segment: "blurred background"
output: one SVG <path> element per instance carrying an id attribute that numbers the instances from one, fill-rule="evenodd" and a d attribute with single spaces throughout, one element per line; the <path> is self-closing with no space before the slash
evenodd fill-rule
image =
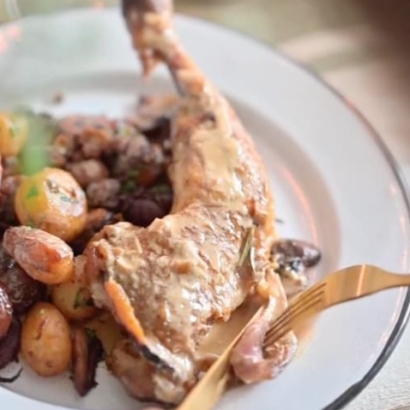
<path id="1" fill-rule="evenodd" d="M 207 19 L 245 32 L 270 44 L 311 69 L 346 97 L 349 102 L 358 108 L 382 137 L 399 162 L 410 183 L 410 0 L 174 0 L 177 12 Z M 410 330 L 408 329 L 389 362 L 368 388 L 347 408 L 353 410 L 410 410 L 410 348 Z M 0 22 L 39 11 L 62 9 L 80 5 L 104 7 L 118 4 L 118 0 L 0 0 Z"/>
<path id="2" fill-rule="evenodd" d="M 246 32 L 275 46 L 318 73 L 343 94 L 367 117 L 381 135 L 386 137 L 387 143 L 406 168 L 410 169 L 410 151 L 406 144 L 410 129 L 407 112 L 410 108 L 410 37 L 410 0 L 175 0 L 175 7 L 178 12 L 207 19 Z M 82 5 L 101 7 L 116 5 L 119 0 L 0 0 L 0 22 L 20 15 L 35 13 L 39 8 L 53 10 Z"/>

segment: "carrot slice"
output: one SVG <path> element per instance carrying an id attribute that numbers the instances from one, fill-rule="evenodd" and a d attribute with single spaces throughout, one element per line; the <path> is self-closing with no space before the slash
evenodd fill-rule
<path id="1" fill-rule="evenodd" d="M 145 334 L 143 329 L 139 321 L 135 316 L 133 309 L 127 296 L 122 287 L 112 280 L 108 280 L 104 285 L 106 291 L 114 306 L 116 314 L 119 320 L 125 327 L 129 333 L 137 339 L 140 344 L 145 344 Z"/>

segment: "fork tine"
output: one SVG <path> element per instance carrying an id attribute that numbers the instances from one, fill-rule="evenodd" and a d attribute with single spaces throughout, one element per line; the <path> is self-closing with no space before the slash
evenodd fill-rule
<path id="1" fill-rule="evenodd" d="M 299 310 L 305 308 L 305 303 L 307 303 L 318 296 L 321 297 L 322 291 L 325 285 L 324 283 L 313 287 L 305 292 L 300 298 L 295 301 L 290 303 L 289 305 L 282 313 L 273 323 L 268 332 L 274 331 L 275 327 L 280 326 L 283 321 L 289 320 L 288 316 L 298 314 Z"/>
<path id="2" fill-rule="evenodd" d="M 323 300 L 323 296 L 325 288 L 325 284 L 323 282 L 322 284 L 315 286 L 309 291 L 308 291 L 298 300 L 294 304 L 290 304 L 289 306 L 273 323 L 266 333 L 263 346 L 265 347 L 269 346 L 282 337 L 292 329 L 292 322 L 302 314 L 306 314 Z"/>
<path id="3" fill-rule="evenodd" d="M 303 306 L 303 309 L 299 310 L 294 316 L 290 315 L 288 316 L 288 320 L 284 321 L 280 326 L 278 326 L 274 329 L 270 328 L 265 336 L 263 346 L 264 348 L 268 347 L 291 331 L 293 327 L 292 326 L 296 318 L 300 317 L 300 315 L 305 314 L 311 309 L 319 304 L 322 299 L 321 297 L 317 297 L 309 302 L 309 303 Z"/>

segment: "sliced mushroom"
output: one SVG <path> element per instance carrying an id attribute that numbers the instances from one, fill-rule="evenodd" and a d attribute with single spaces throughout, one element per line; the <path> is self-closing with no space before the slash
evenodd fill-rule
<path id="1" fill-rule="evenodd" d="M 103 348 L 101 343 L 93 331 L 88 331 L 82 327 L 76 327 L 73 331 L 72 377 L 74 384 L 76 390 L 80 396 L 84 396 L 93 388 L 97 385 L 95 378 L 97 365 L 103 356 Z"/>

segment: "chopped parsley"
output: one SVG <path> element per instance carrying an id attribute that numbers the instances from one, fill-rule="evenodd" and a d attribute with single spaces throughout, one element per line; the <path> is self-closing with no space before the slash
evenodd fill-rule
<path id="1" fill-rule="evenodd" d="M 28 199 L 36 197 L 39 195 L 39 191 L 37 186 L 35 185 L 33 185 L 29 190 L 26 196 L 26 199 Z"/>
<path id="2" fill-rule="evenodd" d="M 238 263 L 237 267 L 240 268 L 247 266 L 250 266 L 253 271 L 254 269 L 254 250 L 253 246 L 254 232 L 254 227 L 252 226 L 248 231 L 246 235 L 243 239 L 239 255 Z"/>
<path id="3" fill-rule="evenodd" d="M 30 112 L 18 112 L 16 115 L 16 120 L 13 132 L 16 137 L 20 131 L 20 127 L 23 125 L 22 121 L 26 121 L 28 126 L 28 134 L 27 141 L 19 155 L 19 160 L 22 167 L 22 174 L 31 175 L 41 170 L 50 165 L 49 147 L 52 140 L 56 133 L 55 125 L 50 120 Z"/>
<path id="4" fill-rule="evenodd" d="M 87 336 L 90 340 L 96 337 L 96 331 L 93 329 L 86 327 L 85 326 L 85 331 L 87 335 Z"/>
<path id="5" fill-rule="evenodd" d="M 31 228 L 36 228 L 36 225 L 33 220 L 29 219 L 29 220 L 26 225 L 27 226 Z"/>
<path id="6" fill-rule="evenodd" d="M 125 193 L 124 194 L 133 192 L 136 188 L 137 186 L 136 182 L 131 180 L 128 180 L 124 182 L 121 187 L 121 193 Z"/>
<path id="7" fill-rule="evenodd" d="M 16 126 L 14 122 L 12 122 L 9 128 L 10 136 L 11 134 L 12 138 L 15 138 L 18 134 L 18 130 L 16 130 Z"/>
<path id="8" fill-rule="evenodd" d="M 166 193 L 170 192 L 170 187 L 168 185 L 164 184 L 160 184 L 151 188 L 152 193 L 153 192 L 160 193 Z"/>
<path id="9" fill-rule="evenodd" d="M 87 297 L 83 295 L 82 289 L 79 289 L 76 294 L 73 305 L 74 309 L 87 306 L 93 306 L 93 301 L 91 297 Z"/>
<path id="10" fill-rule="evenodd" d="M 140 175 L 140 170 L 134 169 L 129 171 L 128 171 L 127 175 L 127 179 L 135 179 L 139 177 Z"/>

